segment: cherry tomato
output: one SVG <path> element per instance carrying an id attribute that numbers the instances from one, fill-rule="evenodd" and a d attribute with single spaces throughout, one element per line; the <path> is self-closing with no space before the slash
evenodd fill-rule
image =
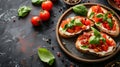
<path id="1" fill-rule="evenodd" d="M 111 29 L 108 23 L 103 23 L 103 26 L 109 30 Z"/>
<path id="2" fill-rule="evenodd" d="M 33 26 L 39 26 L 41 24 L 41 20 L 39 16 L 34 16 L 33 18 L 32 16 L 31 22 Z"/>
<path id="3" fill-rule="evenodd" d="M 42 6 L 42 9 L 50 11 L 52 9 L 53 5 L 52 1 L 44 1 L 41 6 Z"/>
<path id="4" fill-rule="evenodd" d="M 39 15 L 42 21 L 47 21 L 50 17 L 50 13 L 46 10 L 42 10 L 41 12 L 40 10 L 40 15 Z"/>

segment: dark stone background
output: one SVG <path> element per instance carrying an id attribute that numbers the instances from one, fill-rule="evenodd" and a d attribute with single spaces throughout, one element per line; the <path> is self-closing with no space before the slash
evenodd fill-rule
<path id="1" fill-rule="evenodd" d="M 44 47 L 48 49 L 53 53 L 56 58 L 55 62 L 52 67 L 90 67 L 104 67 L 104 65 L 114 60 L 119 60 L 120 58 L 120 53 L 117 54 L 117 55 L 110 59 L 104 62 L 98 63 L 87 63 L 79 62 L 71 58 L 63 52 L 60 48 L 58 43 L 56 39 L 55 30 L 56 24 L 58 20 L 58 19 L 64 11 L 68 9 L 71 6 L 66 5 L 62 0 L 59 0 L 55 3 L 51 12 L 51 18 L 49 21 L 45 22 L 39 27 L 36 28 L 31 25 L 30 20 L 31 17 L 37 15 L 39 15 L 39 12 L 41 8 L 40 6 L 35 6 L 31 4 L 31 0 L 0 0 L 0 67 L 49 67 L 49 66 L 41 61 L 38 57 L 37 52 L 37 48 L 42 47 Z M 17 15 L 17 9 L 21 6 L 22 6 L 25 5 L 32 7 L 32 10 L 29 15 L 25 18 L 20 19 Z M 107 2 L 106 0 L 82 0 L 81 4 L 82 3 L 87 2 L 96 3 L 100 3 L 105 5 L 113 9 Z M 57 56 L 60 52 L 60 56 L 61 57 Z M 120 12 L 116 10 L 116 12 L 117 12 L 119 13 Z"/>

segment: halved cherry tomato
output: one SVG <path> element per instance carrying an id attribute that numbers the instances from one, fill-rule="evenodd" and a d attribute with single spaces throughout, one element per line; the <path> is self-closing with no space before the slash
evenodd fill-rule
<path id="1" fill-rule="evenodd" d="M 50 14 L 47 10 L 43 10 L 39 12 L 41 13 L 39 15 L 42 20 L 42 21 L 46 21 L 50 18 Z"/>
<path id="2" fill-rule="evenodd" d="M 108 14 L 108 18 L 111 18 L 112 16 L 112 14 Z"/>
<path id="3" fill-rule="evenodd" d="M 39 16 L 34 16 L 33 18 L 32 16 L 31 22 L 33 26 L 39 26 L 41 24 L 41 20 Z"/>
<path id="4" fill-rule="evenodd" d="M 84 17 L 81 21 L 84 25 L 86 20 L 85 21 Z"/>
<path id="5" fill-rule="evenodd" d="M 46 1 L 44 1 L 41 6 L 42 6 L 42 9 L 49 11 L 52 9 L 53 5 L 52 1 L 48 0 Z"/>
<path id="6" fill-rule="evenodd" d="M 67 18 L 67 19 L 62 21 L 61 26 L 63 28 L 65 28 L 63 27 L 71 21 L 71 18 Z"/>

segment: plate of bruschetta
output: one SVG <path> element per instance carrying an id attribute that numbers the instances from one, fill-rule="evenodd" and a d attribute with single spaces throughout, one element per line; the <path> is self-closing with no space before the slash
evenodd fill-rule
<path id="1" fill-rule="evenodd" d="M 76 5 L 70 8 L 63 13 L 59 19 L 56 28 L 56 34 L 57 40 L 59 44 L 63 51 L 71 57 L 79 61 L 88 62 L 101 62 L 106 60 L 112 57 L 117 54 L 120 49 L 120 29 L 120 19 L 116 12 L 115 12 L 111 9 L 110 8 L 100 4 L 92 3 L 86 3 L 82 4 Z"/>

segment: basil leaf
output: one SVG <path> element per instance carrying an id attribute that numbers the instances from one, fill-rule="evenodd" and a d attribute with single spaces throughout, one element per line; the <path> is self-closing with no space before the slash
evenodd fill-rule
<path id="1" fill-rule="evenodd" d="M 101 39 L 105 44 L 106 40 L 106 39 L 102 37 L 100 37 L 100 41 Z"/>
<path id="2" fill-rule="evenodd" d="M 113 26 L 113 24 L 112 19 L 108 18 L 107 21 L 111 29 Z"/>
<path id="3" fill-rule="evenodd" d="M 106 21 L 107 19 L 108 13 L 105 13 L 103 16 L 103 20 Z"/>
<path id="4" fill-rule="evenodd" d="M 32 0 L 32 3 L 35 5 L 39 5 L 46 0 Z"/>
<path id="5" fill-rule="evenodd" d="M 88 48 L 88 46 L 80 46 L 84 49 Z"/>
<path id="6" fill-rule="evenodd" d="M 99 18 L 103 18 L 103 15 L 101 14 L 97 14 L 97 16 L 95 17 Z"/>
<path id="7" fill-rule="evenodd" d="M 83 25 L 81 21 L 79 19 L 75 19 L 74 24 L 78 26 L 82 26 Z"/>
<path id="8" fill-rule="evenodd" d="M 63 29 L 65 32 L 67 29 L 67 25 L 69 24 L 66 24 Z"/>
<path id="9" fill-rule="evenodd" d="M 41 61 L 45 62 L 51 66 L 54 62 L 55 58 L 53 54 L 48 50 L 45 48 L 38 48 L 38 55 L 41 60 Z"/>
<path id="10" fill-rule="evenodd" d="M 21 17 L 25 17 L 27 14 L 28 16 L 28 14 L 31 10 L 31 8 L 27 6 L 23 6 L 19 8 L 18 11 L 18 16 Z"/>
<path id="11" fill-rule="evenodd" d="M 100 38 L 95 36 L 91 36 L 89 40 L 89 43 L 92 44 L 99 44 L 100 42 Z"/>
<path id="12" fill-rule="evenodd" d="M 98 22 L 94 24 L 98 25 L 96 26 L 101 26 L 101 22 Z"/>
<path id="13" fill-rule="evenodd" d="M 94 35 L 97 36 L 101 37 L 99 36 L 101 36 L 100 32 L 93 27 L 90 28 L 94 31 Z"/>
<path id="14" fill-rule="evenodd" d="M 95 13 L 93 12 L 92 11 L 89 17 L 91 19 L 92 19 Z"/>
<path id="15" fill-rule="evenodd" d="M 85 7 L 87 6 L 81 5 L 77 5 L 73 7 L 73 11 L 77 14 L 79 15 L 86 16 L 88 11 L 89 10 Z"/>

